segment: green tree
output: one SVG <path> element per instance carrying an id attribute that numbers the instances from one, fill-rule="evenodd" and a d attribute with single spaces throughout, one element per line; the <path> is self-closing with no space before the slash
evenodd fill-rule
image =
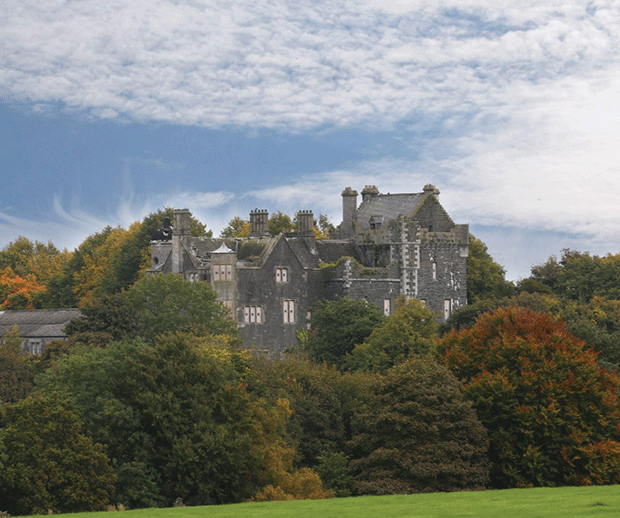
<path id="1" fill-rule="evenodd" d="M 329 238 L 329 235 L 335 231 L 335 227 L 330 221 L 327 215 L 321 214 L 319 216 L 318 225 L 319 235 L 316 236 L 319 238 Z M 316 223 L 315 226 L 316 228 Z"/>
<path id="2" fill-rule="evenodd" d="M 615 300 L 620 299 L 620 287 L 617 280 L 620 275 L 620 254 L 613 255 L 611 254 L 601 257 L 564 248 L 560 261 L 553 256 L 544 264 L 532 267 L 532 279 L 550 287 L 557 296 L 586 303 L 596 296 Z"/>
<path id="3" fill-rule="evenodd" d="M 359 301 L 347 298 L 340 298 L 335 300 L 324 300 L 317 303 L 312 310 L 311 326 L 305 346 L 310 359 L 316 362 L 326 362 L 341 368 L 345 365 L 347 357 L 357 345 L 365 341 L 377 326 L 383 323 L 385 317 L 378 306 L 363 300 Z"/>
<path id="4" fill-rule="evenodd" d="M 69 401 L 63 396 L 51 393 L 34 393 L 22 401 L 2 407 L 2 427 L 0 431 L 0 508 L 12 514 L 42 514 L 105 510 L 114 489 L 114 475 L 104 448 L 83 434 L 81 424 Z"/>
<path id="5" fill-rule="evenodd" d="M 422 303 L 416 299 L 410 300 L 401 299 L 397 301 L 394 313 L 387 318 L 384 323 L 375 328 L 365 341 L 355 347 L 347 361 L 347 367 L 351 369 L 370 370 L 384 372 L 396 364 L 400 363 L 413 356 L 426 356 L 437 337 L 438 325 L 435 319 L 436 315 Z"/>
<path id="6" fill-rule="evenodd" d="M 21 352 L 21 345 L 23 340 L 16 325 L 14 328 L 6 333 L 0 345 L 0 407 L 5 403 L 10 403 L 15 402 L 26 397 L 32 388 L 35 374 L 33 365 L 29 358 Z"/>
<path id="7" fill-rule="evenodd" d="M 347 442 L 351 437 L 351 419 L 359 403 L 367 396 L 368 384 L 368 376 L 362 373 L 342 374 L 333 366 L 289 358 L 279 362 L 257 360 L 252 364 L 251 390 L 268 400 L 283 398 L 289 401 L 292 414 L 286 428 L 287 440 L 294 448 L 296 452 L 295 466 L 316 469 L 320 457 L 329 452 L 345 452 Z"/>
<path id="8" fill-rule="evenodd" d="M 584 343 L 567 332 L 564 324 L 550 315 L 516 307 L 507 307 L 481 316 L 471 328 L 447 333 L 437 347 L 438 356 L 457 377 L 465 381 L 464 393 L 472 402 L 480 418 L 489 431 L 492 484 L 497 488 L 597 483 L 601 480 L 612 482 L 620 479 L 618 471 L 592 470 L 597 461 L 594 456 L 603 449 L 608 451 L 606 468 L 618 466 L 620 447 L 620 404 L 618 397 L 620 378 L 596 365 L 596 352 L 584 349 Z"/>
<path id="9" fill-rule="evenodd" d="M 469 254 L 467 260 L 467 294 L 469 303 L 475 303 L 485 299 L 511 296 L 514 292 L 514 285 L 510 282 L 505 280 L 505 272 L 504 268 L 494 261 L 489 254 L 487 247 L 481 240 L 470 234 L 469 239 Z"/>
<path id="10" fill-rule="evenodd" d="M 227 226 L 220 232 L 220 237 L 225 238 L 230 238 L 234 237 L 245 238 L 249 237 L 250 233 L 250 224 L 249 220 L 245 220 L 239 217 L 240 216 L 235 216 L 229 221 Z"/>
<path id="11" fill-rule="evenodd" d="M 264 483 L 271 481 L 266 465 L 266 452 L 274 441 L 265 441 L 266 430 L 274 430 L 269 424 L 270 419 L 279 420 L 252 399 L 247 389 L 247 369 L 245 356 L 221 347 L 209 340 L 186 335 L 159 336 L 150 344 L 137 340 L 111 343 L 105 349 L 81 350 L 58 362 L 40 378 L 43 390 L 66 390 L 75 401 L 88 434 L 107 447 L 118 479 L 115 501 L 131 507 L 170 506 L 178 498 L 191 505 L 221 504 L 249 499 Z"/>
<path id="12" fill-rule="evenodd" d="M 138 323 L 136 314 L 129 306 L 126 292 L 116 293 L 117 294 L 104 295 L 90 303 L 81 309 L 82 316 L 73 320 L 65 327 L 65 331 L 70 337 L 80 333 L 104 333 L 109 337 L 109 341 L 116 341 L 126 338 L 131 338 L 137 336 Z"/>
<path id="13" fill-rule="evenodd" d="M 373 391 L 374 396 L 368 405 L 359 409 L 354 422 L 355 434 L 351 442 L 351 465 L 355 473 L 357 492 L 363 494 L 390 494 L 483 489 L 488 481 L 487 434 L 471 405 L 462 395 L 460 383 L 447 369 L 430 360 L 417 358 L 409 360 L 394 367 L 385 374 L 377 376 Z"/>
<path id="14" fill-rule="evenodd" d="M 217 295 L 208 283 L 189 283 L 177 274 L 155 274 L 145 276 L 133 285 L 127 292 L 127 302 L 131 312 L 136 315 L 138 335 L 149 340 L 162 333 L 178 331 L 236 336 L 238 331 L 228 309 L 217 301 Z"/>
<path id="15" fill-rule="evenodd" d="M 295 229 L 295 225 L 289 216 L 285 214 L 280 211 L 278 211 L 271 216 L 268 221 L 268 231 L 271 236 L 276 236 L 283 232 L 287 232 L 291 231 Z"/>

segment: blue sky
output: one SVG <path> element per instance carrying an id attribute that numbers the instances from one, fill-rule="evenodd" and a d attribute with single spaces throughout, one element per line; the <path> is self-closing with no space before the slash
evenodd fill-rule
<path id="1" fill-rule="evenodd" d="M 231 1 L 186 0 L 147 2 L 140 0 L 5 0 L 0 7 L 0 168 L 0 247 L 21 235 L 71 249 L 106 225 L 125 227 L 163 206 L 186 207 L 217 234 L 233 215 L 246 216 L 253 207 L 292 213 L 303 208 L 326 214 L 336 223 L 340 222 L 342 188 L 376 184 L 381 192 L 419 192 L 427 182 L 441 189 L 440 200 L 457 223 L 467 223 L 513 280 L 529 275 L 530 268 L 567 247 L 599 254 L 619 252 L 620 174 L 620 5 L 618 1 L 451 0 Z"/>

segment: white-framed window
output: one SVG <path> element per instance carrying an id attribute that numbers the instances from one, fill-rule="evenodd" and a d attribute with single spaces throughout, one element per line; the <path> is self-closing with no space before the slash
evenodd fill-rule
<path id="1" fill-rule="evenodd" d="M 295 323 L 295 300 L 285 299 L 283 302 L 283 323 L 287 324 L 291 324 Z"/>
<path id="2" fill-rule="evenodd" d="M 310 310 L 308 310 L 306 314 L 306 327 L 309 331 L 311 327 L 312 311 Z"/>
<path id="3" fill-rule="evenodd" d="M 385 297 L 383 307 L 384 311 L 384 315 L 387 316 L 391 315 L 391 299 Z"/>
<path id="4" fill-rule="evenodd" d="M 249 324 L 263 324 L 263 313 L 262 306 L 244 306 L 244 323 Z"/>
<path id="5" fill-rule="evenodd" d="M 445 299 L 444 302 L 444 320 L 446 320 L 450 317 L 452 309 L 452 300 L 450 299 Z"/>
<path id="6" fill-rule="evenodd" d="M 276 268 L 276 283 L 289 283 L 288 268 Z"/>
<path id="7" fill-rule="evenodd" d="M 437 264 L 436 262 L 432 262 L 432 279 L 435 280 L 437 279 Z"/>

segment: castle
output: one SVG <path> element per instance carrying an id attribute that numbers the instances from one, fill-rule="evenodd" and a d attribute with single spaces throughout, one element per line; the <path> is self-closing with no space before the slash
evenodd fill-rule
<path id="1" fill-rule="evenodd" d="M 179 273 L 189 282 L 209 282 L 238 323 L 241 337 L 246 345 L 271 357 L 277 357 L 288 348 L 297 344 L 296 331 L 310 325 L 313 306 L 318 300 L 348 297 L 379 305 L 388 316 L 399 296 L 419 299 L 445 320 L 455 308 L 466 304 L 466 262 L 469 239 L 468 225 L 456 225 L 438 201 L 439 191 L 432 185 L 426 185 L 421 193 L 399 194 L 381 194 L 375 186 L 366 186 L 361 193 L 362 199 L 358 207 L 358 193 L 347 186 L 342 193 L 343 221 L 327 239 L 315 239 L 313 213 L 305 209 L 297 213 L 297 231 L 272 237 L 268 234 L 268 213 L 264 209 L 250 212 L 250 236 L 246 238 L 197 238 L 190 234 L 190 213 L 187 209 L 175 210 L 172 225 L 168 223 L 154 235 L 151 244 L 152 266 L 150 272 Z"/>

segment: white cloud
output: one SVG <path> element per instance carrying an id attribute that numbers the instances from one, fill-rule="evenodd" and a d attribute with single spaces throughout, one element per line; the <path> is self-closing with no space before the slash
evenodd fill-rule
<path id="1" fill-rule="evenodd" d="M 215 127 L 228 124 L 304 129 L 326 124 L 347 125 L 364 122 L 384 126 L 407 117 L 416 109 L 433 111 L 459 108 L 464 102 L 477 106 L 497 102 L 496 95 L 516 79 L 536 82 L 538 77 L 602 65 L 617 64 L 618 20 L 604 13 L 619 14 L 618 6 L 599 1 L 599 10 L 589 13 L 579 3 L 539 2 L 380 2 L 303 2 L 296 8 L 283 1 L 260 3 L 240 1 L 222 6 L 209 2 L 160 2 L 150 5 L 130 0 L 111 2 L 92 0 L 41 7 L 38 2 L 7 1 L 0 22 L 0 45 L 7 50 L 1 60 L 0 90 L 19 98 L 42 102 L 58 101 L 108 118 L 121 114 L 140 120 L 161 120 Z"/>
<path id="2" fill-rule="evenodd" d="M 224 226 L 231 215 L 244 215 L 252 205 L 263 203 L 288 212 L 310 207 L 339 220 L 339 195 L 325 199 L 325 189 L 338 194 L 343 187 L 376 183 L 382 191 L 419 191 L 429 180 L 439 185 L 446 206 L 457 220 L 512 229 L 568 230 L 592 244 L 618 242 L 620 235 L 615 224 L 619 191 L 616 137 L 620 134 L 620 54 L 620 6 L 616 0 L 596 0 L 588 3 L 560 0 L 361 0 L 284 2 L 179 0 L 146 3 L 140 0 L 83 0 L 76 2 L 25 0 L 5 0 L 0 8 L 0 99 L 26 101 L 37 112 L 56 102 L 99 118 L 159 121 L 216 128 L 277 129 L 287 133 L 353 127 L 388 129 L 400 125 L 415 129 L 423 140 L 416 158 L 397 160 L 386 158 L 354 164 L 235 199 L 228 192 L 196 193 L 178 189 L 159 197 L 138 197 L 128 186 L 120 196 L 115 213 L 105 218 L 56 206 L 63 224 L 86 229 L 107 219 L 124 225 L 165 204 L 192 207 L 211 226 Z M 429 136 L 424 132 L 430 128 L 440 133 Z"/>

